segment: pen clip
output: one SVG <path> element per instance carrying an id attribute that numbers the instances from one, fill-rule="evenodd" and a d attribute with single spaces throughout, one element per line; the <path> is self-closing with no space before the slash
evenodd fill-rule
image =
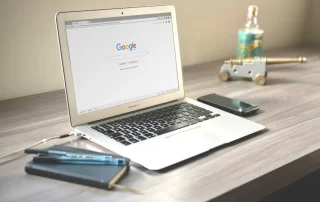
<path id="1" fill-rule="evenodd" d="M 25 149 L 24 152 L 28 154 L 48 154 L 48 151 L 47 150 L 39 149 Z"/>

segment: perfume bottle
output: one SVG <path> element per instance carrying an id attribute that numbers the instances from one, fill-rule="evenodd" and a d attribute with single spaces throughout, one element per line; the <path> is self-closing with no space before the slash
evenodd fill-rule
<path id="1" fill-rule="evenodd" d="M 262 56 L 262 48 L 263 36 L 264 32 L 261 28 L 260 30 L 257 19 L 258 11 L 258 7 L 253 5 L 250 5 L 248 9 L 247 24 L 246 22 L 245 28 L 238 30 L 238 40 L 236 56 L 238 58 L 242 58 L 255 57 Z"/>

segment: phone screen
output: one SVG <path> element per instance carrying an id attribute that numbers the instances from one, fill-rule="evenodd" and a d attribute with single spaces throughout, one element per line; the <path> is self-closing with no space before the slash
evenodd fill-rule
<path id="1" fill-rule="evenodd" d="M 225 97 L 214 94 L 203 97 L 205 98 L 203 99 L 210 102 L 210 103 L 214 103 L 215 105 L 224 106 L 222 107 L 233 109 L 237 111 L 245 111 L 245 109 L 251 108 L 255 106 L 238 100 Z"/>

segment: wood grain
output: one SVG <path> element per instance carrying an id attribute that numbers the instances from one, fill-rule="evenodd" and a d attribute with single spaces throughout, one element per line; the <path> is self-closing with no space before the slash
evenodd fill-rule
<path id="1" fill-rule="evenodd" d="M 309 62 L 303 65 L 295 64 L 272 65 L 268 67 L 269 74 L 267 86 L 258 86 L 250 81 L 239 80 L 223 83 L 218 80 L 218 74 L 222 61 L 218 61 L 184 68 L 184 82 L 187 97 L 195 98 L 210 93 L 216 93 L 244 100 L 259 105 L 261 109 L 259 113 L 249 119 L 265 125 L 269 129 L 264 132 L 198 156 L 159 172 L 150 171 L 134 163 L 128 176 L 122 180 L 121 184 L 143 191 L 145 195 L 141 196 L 118 190 L 106 191 L 85 186 L 29 175 L 24 172 L 24 165 L 32 158 L 23 154 L 19 154 L 0 160 L 0 201 L 143 201 L 215 201 L 256 201 L 313 171 L 320 168 L 320 78 L 320 48 L 312 47 L 299 47 L 268 52 L 266 56 L 288 57 L 307 56 Z M 63 90 L 28 97 L 0 102 L 0 155 L 13 150 L 26 146 L 43 138 L 59 134 L 68 133 L 71 129 L 69 125 L 65 99 Z M 38 147 L 45 147 L 57 144 L 64 144 L 99 151 L 109 152 L 108 150 L 84 139 L 71 138 L 54 141 Z"/>

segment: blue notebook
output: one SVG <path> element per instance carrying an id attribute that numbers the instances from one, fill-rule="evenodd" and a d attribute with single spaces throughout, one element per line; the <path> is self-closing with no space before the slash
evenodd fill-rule
<path id="1" fill-rule="evenodd" d="M 119 166 L 113 165 L 86 165 L 66 164 L 62 164 L 40 163 L 31 161 L 27 163 L 25 167 L 25 171 L 29 174 L 41 176 L 70 182 L 99 188 L 104 189 L 111 189 L 128 171 L 130 167 L 129 164 L 129 159 L 127 159 L 128 164 Z M 87 150 L 64 146 L 57 145 L 50 148 L 51 149 L 69 152 L 77 153 L 81 153 L 104 154 Z"/>

